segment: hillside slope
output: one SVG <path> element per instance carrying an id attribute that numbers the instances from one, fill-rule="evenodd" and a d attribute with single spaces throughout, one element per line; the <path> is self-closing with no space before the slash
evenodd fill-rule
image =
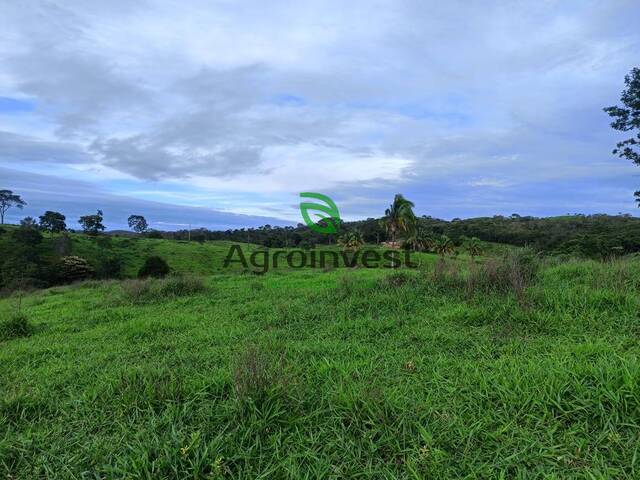
<path id="1" fill-rule="evenodd" d="M 143 296 L 136 283 L 94 282 L 45 290 L 23 298 L 21 307 L 34 328 L 30 336 L 0 341 L 0 471 L 3 477 L 22 478 L 300 478 L 632 478 L 638 471 L 638 433 L 640 429 L 640 367 L 637 337 L 640 320 L 640 260 L 636 258 L 607 263 L 579 262 L 544 267 L 522 295 L 506 292 L 471 293 L 452 269 L 392 273 L 376 270 L 274 272 L 263 276 L 219 275 L 209 277 L 202 291 L 166 290 L 166 294 Z M 7 317 L 17 306 L 16 297 L 0 301 L 0 315 Z"/>

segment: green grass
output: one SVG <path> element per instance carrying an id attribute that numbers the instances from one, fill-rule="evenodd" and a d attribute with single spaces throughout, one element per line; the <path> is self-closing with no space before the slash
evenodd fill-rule
<path id="1" fill-rule="evenodd" d="M 432 256 L 423 256 L 425 271 L 393 273 L 385 270 L 275 271 L 261 276 L 218 273 L 207 277 L 202 287 L 152 285 L 153 295 L 133 302 L 121 282 L 91 282 L 37 292 L 22 299 L 22 309 L 32 328 L 31 335 L 0 342 L 0 477 L 5 478 L 145 478 L 149 479 L 220 478 L 436 478 L 636 478 L 640 476 L 640 370 L 638 336 L 640 324 L 640 258 L 629 258 L 612 263 L 576 262 L 544 266 L 522 300 L 509 293 L 475 294 L 465 291 L 462 280 L 446 276 L 434 281 Z M 129 251 L 132 256 L 151 251 L 168 257 L 173 266 L 208 274 L 218 245 L 136 240 Z M 14 314 L 16 298 L 0 300 L 1 318 Z"/>

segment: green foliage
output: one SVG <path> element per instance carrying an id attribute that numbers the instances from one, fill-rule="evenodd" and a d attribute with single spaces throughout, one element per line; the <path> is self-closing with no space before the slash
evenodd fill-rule
<path id="1" fill-rule="evenodd" d="M 405 240 L 403 244 L 403 248 L 415 251 L 427 251 L 433 248 L 434 244 L 433 240 L 424 229 L 420 228 L 415 228 Z"/>
<path id="2" fill-rule="evenodd" d="M 107 254 L 100 257 L 98 261 L 98 265 L 96 272 L 97 277 L 103 279 L 116 279 L 122 277 L 123 269 L 123 261 L 120 256 L 112 254 L 111 255 Z"/>
<path id="3" fill-rule="evenodd" d="M 414 230 L 416 222 L 416 218 L 413 211 L 414 203 L 406 199 L 400 194 L 396 194 L 394 201 L 385 212 L 385 216 L 382 219 L 387 231 L 391 237 L 391 241 L 395 243 L 397 234 L 400 233 L 410 234 Z"/>
<path id="4" fill-rule="evenodd" d="M 166 300 L 168 298 L 182 297 L 194 295 L 202 292 L 206 290 L 203 280 L 199 277 L 184 275 L 173 275 L 166 278 L 160 279 L 150 278 L 130 280 L 123 282 L 121 286 L 123 295 L 126 300 L 135 303 L 146 303 Z"/>
<path id="5" fill-rule="evenodd" d="M 640 166 L 640 151 L 638 150 L 640 143 L 640 68 L 633 68 L 629 74 L 625 77 L 625 85 L 626 87 L 621 96 L 622 107 L 618 106 L 607 107 L 604 110 L 614 119 L 611 125 L 615 130 L 632 133 L 632 137 L 617 143 L 616 149 L 612 152 L 622 158 L 627 158 Z"/>
<path id="6" fill-rule="evenodd" d="M 45 285 L 42 279 L 42 273 L 36 259 L 32 259 L 19 255 L 15 255 L 10 257 L 1 264 L 1 274 L 2 285 L 10 290 L 19 289 L 28 289 L 41 287 Z"/>
<path id="7" fill-rule="evenodd" d="M 54 240 L 52 247 L 54 253 L 59 256 L 69 256 L 72 252 L 73 246 L 72 241 L 70 236 L 65 232 Z"/>
<path id="8" fill-rule="evenodd" d="M 90 279 L 95 275 L 95 271 L 86 259 L 76 256 L 63 256 L 58 263 L 58 280 L 62 283 L 68 283 Z"/>
<path id="9" fill-rule="evenodd" d="M 0 190 L 0 224 L 4 224 L 5 215 L 8 209 L 15 207 L 22 210 L 26 203 L 18 194 L 14 194 L 11 190 L 2 189 L 4 190 Z"/>
<path id="10" fill-rule="evenodd" d="M 503 293 L 512 292 L 520 302 L 524 302 L 526 289 L 533 284 L 538 273 L 540 262 L 537 256 L 532 251 L 525 249 L 520 251 L 513 251 L 509 252 L 499 259 L 490 259 L 479 265 L 474 265 L 466 278 L 466 289 L 469 294 L 498 292 Z"/>
<path id="11" fill-rule="evenodd" d="M 234 391 L 238 399 L 242 401 L 249 401 L 258 405 L 277 389 L 285 390 L 290 382 L 285 370 L 284 353 L 278 355 L 262 346 L 254 344 L 250 344 L 234 357 L 231 369 Z"/>
<path id="12" fill-rule="evenodd" d="M 22 313 L 14 313 L 7 319 L 0 321 L 0 341 L 5 341 L 20 337 L 25 337 L 31 334 L 33 329 L 26 315 Z"/>
<path id="13" fill-rule="evenodd" d="M 31 227 L 27 227 L 21 226 L 20 228 L 13 231 L 12 236 L 13 240 L 22 247 L 34 247 L 42 242 L 43 238 L 41 233 L 36 229 Z"/>
<path id="14" fill-rule="evenodd" d="M 37 228 L 37 224 L 34 218 L 29 216 L 24 218 L 20 221 L 20 227 L 24 229 L 35 229 Z"/>
<path id="15" fill-rule="evenodd" d="M 66 217 L 62 214 L 58 212 L 50 211 L 46 211 L 43 215 L 39 217 L 39 222 L 40 228 L 44 231 L 50 232 L 51 234 L 58 233 L 62 232 L 66 230 L 66 222 L 65 224 Z"/>
<path id="16" fill-rule="evenodd" d="M 88 235 L 94 236 L 105 230 L 105 226 L 103 224 L 103 212 L 99 209 L 95 215 L 91 215 L 81 216 L 78 222 L 82 227 L 84 233 Z"/>
<path id="17" fill-rule="evenodd" d="M 357 230 L 352 230 L 344 233 L 342 237 L 339 238 L 338 244 L 342 246 L 346 250 L 356 251 L 360 249 L 364 244 L 363 238 L 361 233 Z"/>
<path id="18" fill-rule="evenodd" d="M 450 255 L 454 252 L 455 248 L 454 244 L 448 236 L 443 234 L 436 238 L 434 240 L 432 245 L 433 251 L 443 257 L 446 255 Z"/>
<path id="19" fill-rule="evenodd" d="M 146 237 L 152 239 L 162 239 L 163 237 L 162 233 L 156 230 L 152 230 L 147 232 Z"/>
<path id="20" fill-rule="evenodd" d="M 466 245 L 465 245 L 468 252 L 471 257 L 474 258 L 477 256 L 482 255 L 483 250 L 482 245 L 480 241 L 477 237 L 473 237 L 467 240 Z"/>
<path id="21" fill-rule="evenodd" d="M 517 257 L 482 258 L 478 263 L 447 259 L 446 283 L 434 285 L 430 263 L 427 272 L 351 269 L 314 274 L 304 271 L 251 276 L 219 274 L 207 280 L 216 287 L 216 295 L 162 296 L 144 302 L 113 302 L 122 287 L 116 282 L 92 282 L 91 288 L 61 287 L 26 296 L 23 303 L 31 322 L 46 325 L 19 341 L 5 341 L 0 347 L 0 426 L 0 475 L 9 478 L 80 478 L 88 472 L 99 478 L 635 478 L 640 460 L 635 453 L 640 422 L 640 347 L 637 341 L 638 309 L 640 305 L 640 258 L 626 257 L 608 261 L 539 261 L 532 251 Z M 510 288 L 479 287 L 477 295 L 466 295 L 465 282 L 471 271 L 489 261 L 517 264 L 522 272 L 534 272 L 521 304 Z M 195 253 L 216 246 L 166 242 L 175 249 L 186 248 Z M 14 298 L 0 300 L 0 318 L 14 308 Z M 96 248 L 94 243 L 83 237 L 73 248 Z M 143 252 L 155 242 L 142 239 Z M 128 248 L 142 248 L 133 240 Z"/>
<path id="22" fill-rule="evenodd" d="M 165 276 L 170 273 L 170 268 L 166 261 L 162 257 L 156 256 L 153 256 L 146 258 L 144 263 L 138 272 L 138 277 L 141 278 L 150 277 L 161 278 Z"/>
<path id="23" fill-rule="evenodd" d="M 134 232 L 138 233 L 142 233 L 146 232 L 148 228 L 148 224 L 146 220 L 143 216 L 139 215 L 130 215 L 128 218 L 128 225 Z"/>

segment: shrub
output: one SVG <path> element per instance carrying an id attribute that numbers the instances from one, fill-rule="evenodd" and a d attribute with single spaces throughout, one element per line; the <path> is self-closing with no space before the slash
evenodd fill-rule
<path id="1" fill-rule="evenodd" d="M 250 400 L 258 402 L 264 399 L 271 390 L 280 387 L 285 387 L 290 383 L 284 367 L 284 354 L 277 355 L 257 345 L 250 344 L 235 357 L 232 366 L 232 376 L 235 393 L 240 400 Z"/>
<path id="2" fill-rule="evenodd" d="M 519 301 L 523 300 L 525 290 L 536 278 L 539 266 L 539 259 L 533 252 L 527 249 L 507 252 L 499 261 L 491 259 L 479 266 L 473 266 L 467 278 L 467 291 L 471 293 L 478 291 L 486 293 L 491 292 L 511 292 L 515 294 Z"/>
<path id="3" fill-rule="evenodd" d="M 32 328 L 25 314 L 20 313 L 16 313 L 8 319 L 0 322 L 0 340 L 7 340 L 15 338 L 27 336 L 31 334 Z"/>
<path id="4" fill-rule="evenodd" d="M 122 262 L 121 258 L 115 255 L 111 255 L 102 257 L 99 261 L 97 272 L 97 276 L 102 279 L 115 278 L 120 278 L 122 274 Z"/>
<path id="5" fill-rule="evenodd" d="M 171 276 L 158 283 L 158 291 L 161 296 L 187 296 L 196 294 L 205 290 L 205 286 L 203 281 L 200 277 L 176 275 L 177 276 Z"/>
<path id="6" fill-rule="evenodd" d="M 156 279 L 152 278 L 129 280 L 123 282 L 121 286 L 124 297 L 133 303 L 146 303 L 165 299 L 168 297 L 176 297 L 189 296 L 204 291 L 206 288 L 202 279 L 198 277 L 186 276 L 173 276 L 163 279 Z"/>
<path id="7" fill-rule="evenodd" d="M 377 286 L 384 289 L 389 288 L 398 288 L 415 281 L 415 277 L 405 272 L 396 272 L 389 274 L 382 279 L 377 282 Z"/>
<path id="8" fill-rule="evenodd" d="M 40 276 L 40 270 L 39 266 L 36 262 L 28 260 L 25 256 L 13 256 L 6 260 L 1 266 L 1 272 L 0 279 L 3 285 L 11 289 L 37 287 L 41 282 L 38 280 Z"/>
<path id="9" fill-rule="evenodd" d="M 455 289 L 459 288 L 462 282 L 461 276 L 460 265 L 456 262 L 447 262 L 442 256 L 435 264 L 431 275 L 430 282 L 434 285 L 440 288 L 450 288 Z"/>
<path id="10" fill-rule="evenodd" d="M 356 280 L 350 276 L 345 274 L 338 280 L 337 289 L 337 293 L 339 297 L 344 298 L 350 297 L 357 289 Z"/>
<path id="11" fill-rule="evenodd" d="M 67 283 L 84 280 L 94 277 L 95 272 L 86 259 L 76 256 L 66 256 L 61 258 L 58 267 L 59 267 L 58 276 L 59 280 L 63 283 Z"/>
<path id="12" fill-rule="evenodd" d="M 170 268 L 166 261 L 162 258 L 158 256 L 151 256 L 146 259 L 145 262 L 138 272 L 138 277 L 141 278 L 150 277 L 161 278 L 166 276 L 170 272 Z"/>
<path id="13" fill-rule="evenodd" d="M 143 303 L 153 298 L 152 285 L 152 281 L 148 280 L 126 280 L 121 285 L 122 292 L 125 298 L 129 300 L 133 303 Z"/>
<path id="14" fill-rule="evenodd" d="M 20 244 L 27 246 L 33 247 L 41 243 L 43 239 L 42 235 L 37 229 L 33 228 L 26 228 L 22 227 L 13 231 L 12 236 L 13 240 Z"/>
<path id="15" fill-rule="evenodd" d="M 61 236 L 55 239 L 53 243 L 53 250 L 57 255 L 62 256 L 69 256 L 72 251 L 72 242 L 70 237 L 65 231 Z"/>

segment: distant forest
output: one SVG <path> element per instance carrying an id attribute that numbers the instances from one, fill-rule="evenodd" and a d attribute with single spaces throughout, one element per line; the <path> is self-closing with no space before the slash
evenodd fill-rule
<path id="1" fill-rule="evenodd" d="M 603 258 L 615 254 L 624 254 L 640 252 L 640 218 L 629 215 L 576 215 L 557 217 L 541 218 L 514 214 L 508 217 L 500 216 L 465 219 L 455 219 L 448 221 L 425 216 L 417 218 L 418 227 L 428 236 L 446 235 L 459 247 L 469 238 L 476 237 L 482 241 L 501 243 L 517 246 L 528 246 L 543 253 L 576 255 L 593 258 Z M 365 242 L 373 244 L 389 240 L 387 230 L 380 219 L 369 218 L 361 221 L 343 223 L 338 235 L 318 234 L 301 224 L 296 227 L 277 227 L 268 225 L 258 228 L 213 231 L 202 229 L 171 232 L 153 232 L 149 235 L 171 239 L 186 240 L 190 237 L 193 241 L 220 240 L 255 243 L 266 247 L 288 247 L 311 248 L 316 245 L 335 244 L 340 236 L 357 229 Z"/>

